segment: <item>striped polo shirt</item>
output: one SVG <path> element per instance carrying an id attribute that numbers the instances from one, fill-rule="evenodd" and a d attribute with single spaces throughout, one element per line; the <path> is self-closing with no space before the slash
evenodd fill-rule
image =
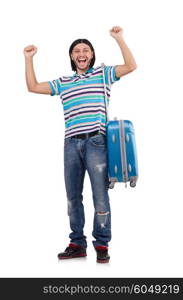
<path id="1" fill-rule="evenodd" d="M 64 76 L 59 78 L 55 80 L 49 81 L 50 86 L 52 91 L 52 95 L 60 95 L 61 100 L 63 105 L 64 116 L 65 122 L 65 138 L 67 138 L 79 134 L 92 132 L 98 130 L 105 135 L 106 133 L 106 123 L 105 98 L 104 88 L 102 66 L 94 68 L 91 68 L 85 73 L 79 75 L 76 73 L 71 76 Z M 105 66 L 104 69 L 105 78 L 107 93 L 107 103 L 109 104 L 111 85 L 116 81 L 120 79 L 116 77 L 115 70 L 115 66 Z"/>

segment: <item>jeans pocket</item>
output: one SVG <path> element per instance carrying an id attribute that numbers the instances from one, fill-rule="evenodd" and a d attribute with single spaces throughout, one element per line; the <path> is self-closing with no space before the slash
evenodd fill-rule
<path id="1" fill-rule="evenodd" d="M 70 143 L 72 140 L 70 137 L 69 138 L 65 138 L 64 141 L 64 147 L 66 147 L 69 143 L 70 145 Z"/>
<path id="2" fill-rule="evenodd" d="M 96 146 L 103 147 L 106 145 L 106 137 L 103 135 L 96 135 L 98 136 L 94 136 L 90 138 L 91 143 Z"/>

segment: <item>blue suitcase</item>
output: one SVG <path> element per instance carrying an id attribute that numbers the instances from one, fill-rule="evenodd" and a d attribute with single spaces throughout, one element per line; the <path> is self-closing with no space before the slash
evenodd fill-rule
<path id="1" fill-rule="evenodd" d="M 131 187 L 135 187 L 138 177 L 138 170 L 137 155 L 135 137 L 134 132 L 134 128 L 132 122 L 125 120 L 112 120 L 108 122 L 106 127 L 107 131 L 107 137 L 108 159 L 108 170 L 110 185 L 109 187 L 113 189 L 115 182 L 124 182 L 126 187 L 129 180 Z"/>
<path id="2" fill-rule="evenodd" d="M 104 64 L 102 64 L 103 77 L 105 98 L 105 106 L 107 119 L 106 128 L 107 137 L 108 161 L 108 172 L 110 184 L 109 187 L 113 189 L 115 182 L 124 182 L 126 187 L 129 180 L 131 187 L 135 187 L 138 177 L 138 167 L 136 145 L 135 138 L 134 127 L 131 121 L 125 120 L 109 120 L 108 112 L 107 93 L 105 80 L 104 69 Z"/>

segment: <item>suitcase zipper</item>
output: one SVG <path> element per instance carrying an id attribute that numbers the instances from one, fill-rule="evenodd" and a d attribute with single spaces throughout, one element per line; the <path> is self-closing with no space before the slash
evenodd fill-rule
<path id="1" fill-rule="evenodd" d="M 120 124 L 119 129 L 120 127 L 120 136 L 121 152 L 121 156 L 123 169 L 122 169 L 125 185 L 126 188 L 127 186 L 128 176 L 127 161 L 126 156 L 126 152 L 125 135 L 125 129 L 124 120 L 119 120 Z"/>

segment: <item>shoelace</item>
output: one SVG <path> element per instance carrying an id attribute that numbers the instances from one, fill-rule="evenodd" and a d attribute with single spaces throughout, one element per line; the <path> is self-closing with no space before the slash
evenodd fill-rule
<path id="1" fill-rule="evenodd" d="M 65 250 L 65 252 L 67 252 L 71 253 L 77 248 L 67 247 Z"/>

